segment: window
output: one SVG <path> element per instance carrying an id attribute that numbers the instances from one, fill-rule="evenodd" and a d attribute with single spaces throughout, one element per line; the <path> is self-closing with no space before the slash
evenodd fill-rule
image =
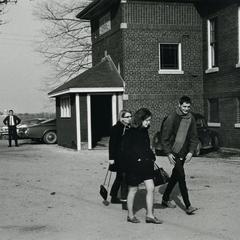
<path id="1" fill-rule="evenodd" d="M 208 70 L 206 70 L 206 73 L 210 72 L 217 71 L 219 70 L 217 66 L 218 65 L 217 60 L 218 59 L 217 52 L 217 18 L 213 18 L 208 20 L 208 57 Z"/>
<path id="2" fill-rule="evenodd" d="M 182 68 L 181 43 L 160 43 L 159 46 L 159 73 L 162 74 L 183 74 Z"/>
<path id="3" fill-rule="evenodd" d="M 236 100 L 236 123 L 240 123 L 240 97 L 237 97 Z"/>
<path id="4" fill-rule="evenodd" d="M 236 67 L 240 67 L 240 7 L 238 7 L 238 64 L 237 62 Z"/>
<path id="5" fill-rule="evenodd" d="M 109 12 L 108 14 L 107 14 L 100 18 L 99 23 L 99 35 L 102 35 L 110 30 L 111 30 L 111 16 Z"/>
<path id="6" fill-rule="evenodd" d="M 62 97 L 60 100 L 60 116 L 63 118 L 67 118 L 71 117 L 71 108 L 70 97 L 68 96 L 64 96 L 66 97 Z"/>
<path id="7" fill-rule="evenodd" d="M 219 103 L 218 98 L 213 98 L 208 100 L 208 122 L 213 123 L 219 123 Z"/>

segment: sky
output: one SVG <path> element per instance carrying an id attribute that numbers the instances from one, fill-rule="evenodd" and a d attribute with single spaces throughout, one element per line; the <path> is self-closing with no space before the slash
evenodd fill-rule
<path id="1" fill-rule="evenodd" d="M 33 10 L 36 2 L 42 0 L 18 0 L 18 4 L 9 4 L 4 19 L 7 20 L 7 24 L 0 25 L 0 111 L 3 112 L 12 108 L 17 113 L 30 113 L 51 112 L 55 112 L 55 104 L 54 100 L 50 100 L 46 94 L 53 89 L 48 90 L 44 89 L 45 84 L 44 83 L 48 78 L 54 74 L 54 69 L 49 64 L 45 64 L 43 56 L 39 54 L 36 50 L 39 44 L 38 40 L 41 39 L 41 29 L 44 24 L 33 15 Z"/>

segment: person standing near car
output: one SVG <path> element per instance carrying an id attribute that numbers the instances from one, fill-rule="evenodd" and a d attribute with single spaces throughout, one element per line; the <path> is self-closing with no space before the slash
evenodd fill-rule
<path id="1" fill-rule="evenodd" d="M 111 188 L 110 194 L 111 198 L 111 203 L 115 204 L 122 203 L 123 205 L 122 204 L 123 209 L 126 209 L 126 204 L 128 191 L 128 187 L 126 183 L 126 168 L 124 159 L 122 153 L 122 139 L 129 129 L 132 116 L 131 111 L 127 110 L 121 110 L 119 114 L 119 119 L 117 122 L 111 129 L 109 144 L 109 170 L 112 171 L 116 172 L 116 177 Z M 120 200 L 117 196 L 120 188 L 121 194 L 121 198 Z"/>
<path id="2" fill-rule="evenodd" d="M 184 163 L 186 163 L 190 161 L 196 148 L 198 143 L 198 139 L 195 119 L 190 112 L 191 103 L 191 99 L 187 96 L 183 96 L 179 99 L 179 103 L 176 111 L 169 115 L 165 121 L 163 126 L 161 140 L 164 152 L 166 153 L 170 162 L 173 166 L 172 174 L 170 178 L 162 199 L 162 205 L 166 207 L 173 208 L 177 206 L 170 202 L 169 198 L 172 191 L 177 182 L 178 182 L 180 190 L 184 203 L 186 207 L 186 213 L 190 215 L 194 213 L 198 209 L 191 206 L 185 179 Z"/>
<path id="3" fill-rule="evenodd" d="M 19 118 L 15 115 L 14 114 L 13 110 L 9 110 L 9 114 L 8 115 L 3 121 L 3 122 L 8 128 L 8 134 L 9 140 L 8 138 L 9 143 L 8 147 L 12 147 L 11 146 L 12 139 L 15 140 L 15 146 L 18 147 L 18 143 L 17 130 L 17 125 L 20 124 L 21 120 L 20 118 Z"/>

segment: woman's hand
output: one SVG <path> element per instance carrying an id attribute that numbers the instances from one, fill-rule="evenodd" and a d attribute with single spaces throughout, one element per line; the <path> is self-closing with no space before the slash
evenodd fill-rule
<path id="1" fill-rule="evenodd" d="M 116 162 L 114 160 L 109 160 L 109 165 L 112 165 Z"/>

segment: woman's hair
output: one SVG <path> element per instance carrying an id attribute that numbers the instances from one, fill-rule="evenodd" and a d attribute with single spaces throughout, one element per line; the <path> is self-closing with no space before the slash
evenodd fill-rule
<path id="1" fill-rule="evenodd" d="M 152 115 L 152 114 L 149 109 L 145 108 L 141 108 L 135 112 L 133 116 L 132 123 L 131 125 L 133 125 L 131 126 L 137 128 L 142 126 L 142 122 L 149 117 L 153 116 Z"/>
<path id="2" fill-rule="evenodd" d="M 119 120 L 121 121 L 122 118 L 125 117 L 126 113 L 130 113 L 132 116 L 132 112 L 131 111 L 127 109 L 124 109 L 120 111 L 118 117 Z"/>

